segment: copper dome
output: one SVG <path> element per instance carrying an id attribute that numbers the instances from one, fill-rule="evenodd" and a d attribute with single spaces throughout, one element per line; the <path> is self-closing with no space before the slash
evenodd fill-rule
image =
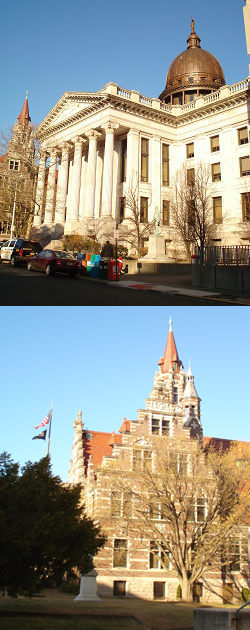
<path id="1" fill-rule="evenodd" d="M 159 97 L 162 101 L 170 102 L 170 95 L 179 93 L 182 94 L 182 102 L 194 99 L 187 96 L 193 94 L 195 99 L 200 94 L 204 94 L 218 89 L 225 84 L 225 79 L 223 70 L 217 59 L 210 53 L 200 48 L 200 39 L 194 31 L 194 22 L 192 19 L 191 29 L 191 33 L 187 41 L 188 47 L 174 59 L 168 71 L 166 82 L 166 88 Z M 175 101 L 172 98 L 171 102 Z"/>

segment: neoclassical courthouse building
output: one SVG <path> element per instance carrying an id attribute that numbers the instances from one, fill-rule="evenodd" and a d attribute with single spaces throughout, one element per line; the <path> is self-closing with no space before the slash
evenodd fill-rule
<path id="1" fill-rule="evenodd" d="M 218 60 L 209 52 L 201 48 L 201 42 L 192 22 L 186 49 L 173 60 L 167 73 L 166 84 L 158 98 L 149 98 L 134 90 L 129 91 L 111 82 L 96 93 L 66 92 L 38 127 L 36 135 L 41 144 L 41 156 L 38 177 L 34 230 L 38 235 L 51 229 L 52 239 L 70 233 L 93 234 L 103 225 L 112 232 L 117 223 L 121 234 L 128 221 L 130 209 L 125 202 L 131 190 L 135 191 L 142 225 L 152 221 L 156 211 L 160 214 L 160 233 L 165 237 L 165 251 L 167 255 L 176 250 L 171 203 L 171 183 L 177 169 L 184 165 L 187 171 L 187 179 L 192 176 L 199 163 L 208 164 L 210 171 L 209 185 L 212 191 L 211 215 L 215 228 L 214 245 L 243 244 L 239 231 L 239 225 L 249 218 L 248 205 L 248 177 L 250 173 L 249 144 L 249 78 L 232 85 L 226 85 L 223 70 Z M 46 165 L 49 166 L 46 185 Z"/>
<path id="2" fill-rule="evenodd" d="M 154 599 L 176 600 L 179 580 L 169 555 L 167 566 L 161 564 L 161 549 L 157 542 L 163 533 L 167 539 L 168 520 L 162 504 L 154 503 L 152 509 L 146 506 L 146 517 L 153 540 L 148 539 L 146 522 L 133 536 L 127 524 L 138 517 L 133 510 L 133 499 L 131 512 L 129 512 L 128 494 L 124 494 L 121 479 L 130 473 L 133 491 L 136 492 L 137 472 L 146 468 L 152 472 L 154 476 L 161 449 L 165 446 L 171 452 L 177 452 L 177 466 L 188 465 L 188 458 L 197 440 L 205 447 L 212 442 L 214 448 L 229 449 L 231 440 L 203 437 L 200 408 L 201 400 L 196 391 L 191 366 L 185 371 L 178 354 L 170 319 L 170 328 L 164 354 L 159 360 L 158 369 L 155 373 L 153 388 L 145 403 L 145 408 L 138 410 L 137 420 L 124 419 L 118 433 L 110 433 L 85 428 L 80 410 L 73 425 L 74 435 L 69 474 L 69 483 L 81 483 L 88 515 L 98 520 L 107 537 L 105 545 L 94 559 L 94 565 L 98 573 L 97 582 L 97 593 L 100 597 L 113 595 Z M 210 547 L 207 568 L 195 585 L 194 592 L 195 601 L 209 602 L 235 602 L 247 584 L 248 571 L 247 554 L 247 526 L 238 528 L 234 538 L 229 565 L 226 571 L 210 561 Z M 206 487 L 202 490 L 203 496 L 198 497 L 193 518 L 197 527 L 206 519 L 206 494 L 209 482 L 206 475 Z M 184 456 L 180 448 L 181 439 L 185 450 Z M 196 493 L 198 480 L 195 475 Z M 117 467 L 114 476 L 113 463 Z M 116 474 L 119 478 L 117 491 Z M 123 464 L 128 461 L 128 468 Z M 154 496 L 151 490 L 150 499 Z"/>

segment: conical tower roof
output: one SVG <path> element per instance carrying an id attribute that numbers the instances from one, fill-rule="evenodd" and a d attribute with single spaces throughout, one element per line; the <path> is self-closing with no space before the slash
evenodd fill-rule
<path id="1" fill-rule="evenodd" d="M 27 121 L 28 122 L 32 121 L 29 115 L 28 96 L 28 92 L 26 92 L 26 96 L 23 107 L 21 112 L 22 113 L 18 115 L 18 123 L 21 124 Z"/>
<path id="2" fill-rule="evenodd" d="M 169 371 L 170 367 L 176 371 L 179 371 L 180 367 L 182 367 L 182 363 L 179 359 L 177 348 L 175 342 L 174 336 L 172 330 L 172 322 L 171 317 L 169 323 L 170 325 L 169 332 L 164 355 L 165 356 L 160 359 L 159 364 L 161 368 L 162 373 L 166 373 Z"/>
<path id="3" fill-rule="evenodd" d="M 182 399 L 197 398 L 199 398 L 195 388 L 194 381 L 194 379 L 191 368 L 191 364 L 189 364 L 189 366 L 187 374 L 187 378 L 185 388 L 183 394 Z"/>

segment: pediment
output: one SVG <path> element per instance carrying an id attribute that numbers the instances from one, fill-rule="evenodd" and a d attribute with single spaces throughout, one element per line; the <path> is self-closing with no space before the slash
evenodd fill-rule
<path id="1" fill-rule="evenodd" d="M 97 93 L 65 93 L 63 96 L 45 118 L 39 126 L 37 130 L 37 136 L 38 138 L 41 132 L 43 134 L 59 126 L 66 124 L 68 120 L 71 121 L 73 117 L 84 115 L 85 110 L 100 107 L 106 100 L 106 95 L 101 95 Z"/>

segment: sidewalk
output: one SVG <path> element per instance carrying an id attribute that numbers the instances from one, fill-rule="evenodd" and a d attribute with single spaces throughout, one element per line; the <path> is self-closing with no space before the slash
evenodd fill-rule
<path id="1" fill-rule="evenodd" d="M 214 299 L 216 301 L 227 301 L 234 304 L 250 306 L 250 293 L 240 293 L 235 291 L 212 289 L 195 288 L 192 284 L 191 274 L 175 275 L 165 275 L 137 273 L 135 274 L 123 274 L 118 282 L 106 280 L 102 280 L 98 278 L 92 278 L 88 276 L 84 276 L 85 279 L 96 282 L 107 283 L 122 289 L 123 287 L 132 289 L 143 290 L 147 290 L 180 295 L 191 297 Z"/>

